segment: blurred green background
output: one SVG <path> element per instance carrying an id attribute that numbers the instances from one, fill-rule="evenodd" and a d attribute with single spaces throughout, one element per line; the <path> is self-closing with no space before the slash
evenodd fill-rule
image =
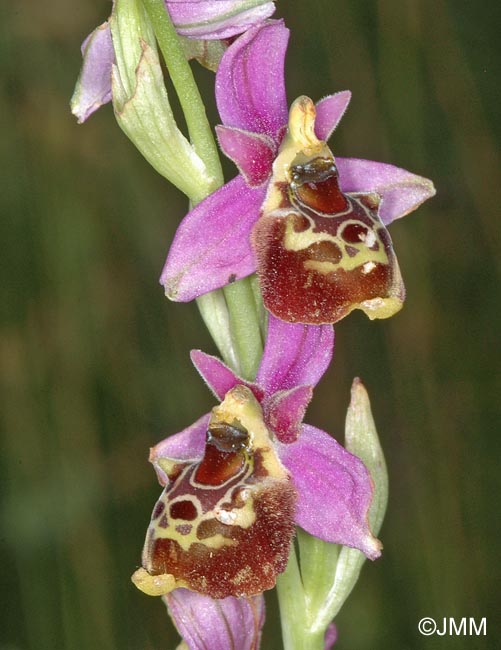
<path id="1" fill-rule="evenodd" d="M 160 601 L 143 596 L 128 579 L 138 563 L 151 508 L 160 491 L 147 460 L 148 447 L 188 424 L 214 404 L 189 362 L 188 351 L 194 347 L 216 352 L 193 305 L 170 304 L 156 283 L 173 233 L 187 206 L 182 196 L 151 170 L 118 128 L 109 106 L 78 127 L 67 106 L 80 65 L 79 42 L 110 10 L 107 1 L 25 0 L 1 4 L 0 31 L 2 189 L 0 199 L 3 225 L 2 367 L 3 429 L 0 461 L 2 602 L 0 609 L 0 650 L 155 650 L 175 648 L 177 638 Z M 291 0 L 277 3 L 292 32 L 287 61 L 289 101 L 304 92 L 317 99 L 335 90 L 352 89 L 353 101 L 332 143 L 335 153 L 390 162 L 434 179 L 438 196 L 391 230 L 409 295 L 404 311 L 392 320 L 372 323 L 357 313 L 338 326 L 335 361 L 317 391 L 307 419 L 341 437 L 352 377 L 361 376 L 368 388 L 388 462 L 391 484 L 389 511 L 381 536 L 386 547 L 383 559 L 365 568 L 356 590 L 338 618 L 339 650 L 500 648 L 499 595 L 500 436 L 496 421 L 500 391 L 497 377 L 499 235 L 501 103 L 499 26 L 501 21 L 500 3 L 459 0 Z M 421 637 L 416 628 L 421 617 L 487 617 L 487 637 Z M 280 649 L 271 599 L 263 649 Z M 210 96 L 212 75 L 200 71 L 200 82 Z"/>

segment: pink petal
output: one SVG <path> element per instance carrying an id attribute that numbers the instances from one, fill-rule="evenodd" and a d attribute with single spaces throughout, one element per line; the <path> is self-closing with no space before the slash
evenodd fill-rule
<path id="1" fill-rule="evenodd" d="M 262 594 L 248 599 L 231 597 L 218 600 L 184 589 L 176 589 L 164 598 L 177 629 L 190 650 L 257 650 L 260 644 L 261 632 L 265 617 L 265 603 Z"/>
<path id="2" fill-rule="evenodd" d="M 163 458 L 182 462 L 193 461 L 201 459 L 204 453 L 205 448 L 206 434 L 210 418 L 210 414 L 206 414 L 200 418 L 193 424 L 182 431 L 166 438 L 152 448 L 150 450 L 149 460 L 153 465 L 161 485 L 165 485 L 170 481 L 158 463 L 158 459 Z"/>
<path id="3" fill-rule="evenodd" d="M 269 21 L 261 25 L 250 29 L 230 46 L 223 56 L 216 75 L 216 101 L 222 121 L 226 125 L 257 133 L 266 134 L 275 139 L 278 131 L 287 121 L 288 115 L 284 77 L 284 62 L 289 32 L 282 21 Z"/>
<path id="4" fill-rule="evenodd" d="M 332 357 L 334 342 L 334 331 L 331 325 L 313 326 L 287 323 L 276 318 L 270 314 L 269 318 L 267 339 L 263 356 L 256 378 L 257 383 L 264 387 L 268 395 L 280 390 L 286 390 L 301 385 L 315 386 L 318 382 L 328 367 Z"/>
<path id="5" fill-rule="evenodd" d="M 342 91 L 326 97 L 316 103 L 316 111 L 315 130 L 317 137 L 321 140 L 327 141 L 330 137 L 344 114 L 347 108 L 351 98 L 351 91 Z"/>
<path id="6" fill-rule="evenodd" d="M 242 177 L 238 176 L 208 197 L 187 214 L 181 223 L 177 231 L 159 282 L 165 287 L 166 295 L 173 300 L 185 302 L 246 276 L 255 271 L 256 265 L 249 239 L 252 227 L 259 215 L 259 210 L 264 198 L 266 188 L 250 188 Z"/>
<path id="7" fill-rule="evenodd" d="M 109 24 L 105 22 L 94 30 L 85 40 L 82 45 L 83 64 L 81 70 L 71 102 L 72 113 L 78 118 L 78 122 L 82 123 L 101 106 L 111 100 L 111 77 L 112 65 L 115 59 Z"/>
<path id="8" fill-rule="evenodd" d="M 337 157 L 336 162 L 339 172 L 341 188 L 344 192 L 367 192 L 374 191 L 382 196 L 382 203 L 379 212 L 382 221 L 386 226 L 393 221 L 406 215 L 436 193 L 433 183 L 428 179 L 413 174 L 403 169 L 387 164 L 367 160 Z"/>
<path id="9" fill-rule="evenodd" d="M 332 650 L 333 647 L 338 637 L 336 625 L 332 622 L 328 627 L 325 634 L 324 645 L 325 643 L 324 650 Z"/>
<path id="10" fill-rule="evenodd" d="M 192 38 L 203 39 L 225 39 L 247 31 L 251 27 L 259 23 L 273 14 L 275 10 L 275 6 L 273 2 L 254 0 L 254 5 L 241 12 L 242 0 L 166 0 L 169 12 L 179 34 Z"/>
<path id="11" fill-rule="evenodd" d="M 367 514 L 373 497 L 373 484 L 368 471 L 361 460 L 347 451 L 325 432 L 308 425 L 304 425 L 301 434 L 297 442 L 287 445 L 277 443 L 277 450 L 283 463 L 291 473 L 298 495 L 296 514 L 296 523 L 309 533 L 326 541 L 357 548 L 372 560 L 381 554 L 381 543 L 371 534 L 367 520 Z"/>
<path id="12" fill-rule="evenodd" d="M 193 364 L 216 397 L 222 402 L 227 392 L 239 384 L 244 385 L 251 389 L 258 400 L 263 399 L 263 391 L 255 384 L 246 381 L 234 374 L 232 370 L 216 357 L 207 354 L 199 350 L 192 350 L 190 354 Z"/>
<path id="13" fill-rule="evenodd" d="M 220 147 L 223 151 L 236 165 L 250 187 L 258 187 L 269 178 L 276 153 L 276 147 L 272 139 L 265 135 L 252 133 L 231 127 L 217 126 L 216 130 Z"/>
<path id="14" fill-rule="evenodd" d="M 301 431 L 301 427 L 307 406 L 311 400 L 313 394 L 313 390 L 311 386 L 300 386 L 286 391 L 280 391 L 273 394 L 263 402 L 263 408 L 266 424 L 276 435 L 279 441 L 285 443 L 292 443 L 297 439 Z"/>

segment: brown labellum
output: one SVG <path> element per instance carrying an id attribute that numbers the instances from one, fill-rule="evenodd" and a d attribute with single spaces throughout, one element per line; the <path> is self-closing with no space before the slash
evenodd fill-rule
<path id="1" fill-rule="evenodd" d="M 288 133 L 274 167 L 274 173 L 261 215 L 253 231 L 253 243 L 258 262 L 257 267 L 265 306 L 276 316 L 286 321 L 313 324 L 335 323 L 355 309 L 362 309 L 371 319 L 389 317 L 401 308 L 405 293 L 397 261 L 389 235 L 378 215 L 380 198 L 377 194 L 345 193 L 340 190 L 338 173 L 331 151 L 314 134 L 314 108 L 308 98 L 301 98 L 292 106 Z"/>
<path id="2" fill-rule="evenodd" d="M 238 386 L 228 393 L 222 404 L 214 409 L 208 431 L 204 457 L 198 462 L 173 466 L 169 463 L 171 483 L 166 487 L 154 509 L 143 552 L 143 568 L 132 577 L 136 585 L 147 593 L 158 595 L 160 582 L 167 585 L 165 593 L 177 587 L 184 587 L 217 598 L 254 595 L 274 586 L 277 574 L 285 570 L 294 529 L 295 492 L 288 474 L 278 459 L 263 421 L 260 407 L 249 389 L 243 386 Z"/>

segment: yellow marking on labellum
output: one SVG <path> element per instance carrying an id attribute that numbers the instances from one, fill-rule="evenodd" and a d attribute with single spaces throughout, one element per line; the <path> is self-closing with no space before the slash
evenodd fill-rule
<path id="1" fill-rule="evenodd" d="M 353 307 L 363 310 L 370 320 L 391 317 L 401 309 L 403 305 L 402 300 L 397 297 L 389 297 L 387 298 L 376 298 L 364 301 Z"/>
<path id="2" fill-rule="evenodd" d="M 179 518 L 174 519 L 168 516 L 168 527 L 163 527 L 160 523 L 161 519 L 150 523 L 150 530 L 154 531 L 154 539 L 169 539 L 178 543 L 181 548 L 185 551 L 189 550 L 192 544 L 200 544 L 213 549 L 219 549 L 225 546 L 231 546 L 235 544 L 234 540 L 219 533 L 199 539 L 197 535 L 198 528 L 202 522 L 215 519 L 222 524 L 247 528 L 251 526 L 255 520 L 253 489 L 247 487 L 239 492 L 239 500 L 244 502 L 243 507 L 227 509 L 218 505 L 202 514 L 202 505 L 195 495 L 184 494 L 166 503 L 166 511 L 179 502 L 188 501 L 193 503 L 198 514 L 195 520 Z M 223 504 L 231 502 L 231 495 L 235 487 L 233 478 L 233 483 L 217 502 Z M 253 463 L 248 462 L 247 471 L 242 475 L 241 480 L 245 480 L 253 471 Z M 185 526 L 191 526 L 190 532 L 184 533 L 177 529 Z M 191 484 L 197 486 L 196 482 L 192 479 Z M 190 468 L 186 468 L 183 474 L 187 473 Z"/>
<path id="3" fill-rule="evenodd" d="M 179 533 L 175 528 L 171 530 L 166 530 L 158 527 L 154 527 L 156 539 L 169 539 L 178 543 L 181 548 L 185 551 L 189 550 L 192 544 L 202 544 L 202 545 L 212 549 L 219 549 L 225 546 L 233 546 L 235 543 L 232 539 L 225 537 L 219 533 L 201 540 L 197 538 L 195 526 L 192 528 L 191 532 L 186 535 Z"/>
<path id="4" fill-rule="evenodd" d="M 200 523 L 207 520 L 211 520 L 215 518 L 215 513 L 210 511 L 199 517 L 195 522 L 179 519 L 174 520 L 170 519 L 168 528 L 161 527 L 158 523 L 150 523 L 150 530 L 153 530 L 155 539 L 169 539 L 178 543 L 181 548 L 186 551 L 194 544 L 199 543 L 209 548 L 218 549 L 224 546 L 230 546 L 234 544 L 233 540 L 226 537 L 219 533 L 203 539 L 197 538 L 197 529 Z M 184 534 L 176 529 L 181 527 L 188 524 L 191 528 L 190 533 Z"/>
<path id="5" fill-rule="evenodd" d="M 177 473 L 177 469 L 181 466 L 187 463 L 194 462 L 189 460 L 181 460 L 171 459 L 163 457 L 153 457 L 153 453 L 150 453 L 150 460 L 153 464 L 157 464 L 164 472 L 170 478 Z M 150 451 L 153 452 L 154 448 Z"/>
<path id="6" fill-rule="evenodd" d="M 369 249 L 377 240 L 377 236 L 366 224 L 357 220 L 349 220 L 346 225 L 361 225 L 368 231 L 367 236 L 357 242 L 348 243 L 340 236 L 322 232 L 314 232 L 313 225 L 306 231 L 297 232 L 294 228 L 293 219 L 287 220 L 284 242 L 285 249 L 296 252 L 307 249 L 311 245 L 327 241 L 334 243 L 343 254 L 339 262 L 328 261 L 306 260 L 304 264 L 304 268 L 315 270 L 325 275 L 339 267 L 349 271 L 369 263 L 374 263 L 388 264 L 389 260 L 386 252 L 381 242 L 378 250 Z M 357 253 L 350 257 L 346 251 L 347 246 L 356 249 Z"/>
<path id="7" fill-rule="evenodd" d="M 332 262 L 322 261 L 306 260 L 303 264 L 304 268 L 308 270 L 313 270 L 325 275 L 334 271 L 338 268 L 338 264 Z M 311 283 L 313 280 L 312 276 L 308 276 Z"/>
<path id="8" fill-rule="evenodd" d="M 148 573 L 144 568 L 140 568 L 131 576 L 131 580 L 136 587 L 146 594 L 152 596 L 161 596 L 171 592 L 176 588 L 185 586 L 184 581 L 178 581 L 172 574 L 162 574 L 153 576 Z"/>
<path id="9" fill-rule="evenodd" d="M 240 508 L 233 508 L 228 510 L 223 508 L 216 508 L 214 511 L 214 517 L 223 524 L 237 526 L 246 529 L 253 525 L 256 519 L 256 514 L 254 508 L 254 500 L 252 494 L 253 490 L 246 488 L 240 492 L 239 496 L 244 502 L 244 506 Z"/>

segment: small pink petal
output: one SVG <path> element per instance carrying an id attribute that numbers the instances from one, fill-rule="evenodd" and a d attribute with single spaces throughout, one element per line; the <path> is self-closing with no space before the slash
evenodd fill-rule
<path id="1" fill-rule="evenodd" d="M 325 643 L 324 650 L 331 650 L 336 642 L 338 637 L 336 625 L 332 622 L 328 627 L 325 634 L 324 645 Z"/>
<path id="2" fill-rule="evenodd" d="M 361 460 L 347 451 L 325 432 L 308 425 L 304 425 L 298 441 L 292 444 L 277 444 L 277 450 L 282 461 L 291 474 L 298 493 L 296 508 L 296 523 L 309 533 L 326 541 L 357 548 L 371 559 L 376 559 L 381 554 L 381 543 L 372 534 L 368 526 L 367 516 L 373 495 L 373 484 L 368 471 Z"/>
<path id="3" fill-rule="evenodd" d="M 316 111 L 315 130 L 317 137 L 321 140 L 327 141 L 330 137 L 344 114 L 347 108 L 351 98 L 351 91 L 341 91 L 332 95 L 325 97 L 316 104 Z"/>
<path id="4" fill-rule="evenodd" d="M 190 211 L 180 224 L 169 252 L 160 280 L 168 297 L 173 300 L 185 302 L 251 274 L 255 271 L 256 265 L 249 239 L 251 230 L 259 215 L 259 210 L 264 198 L 266 188 L 250 188 L 241 176 L 237 177 L 212 194 Z"/>
<path id="5" fill-rule="evenodd" d="M 260 1 L 254 1 L 254 5 L 242 11 L 243 0 L 166 0 L 169 12 L 179 34 L 192 38 L 211 40 L 216 39 L 226 39 L 246 31 L 251 27 L 261 22 L 273 14 L 275 10 L 274 2 Z"/>
<path id="6" fill-rule="evenodd" d="M 111 76 L 112 66 L 115 60 L 115 56 L 108 22 L 105 22 L 94 30 L 83 42 L 82 47 L 83 63 L 71 102 L 72 113 L 78 118 L 78 122 L 82 123 L 101 106 L 111 100 Z"/>
<path id="7" fill-rule="evenodd" d="M 200 418 L 193 424 L 182 431 L 166 438 L 152 448 L 150 450 L 149 460 L 153 465 L 161 485 L 165 485 L 170 481 L 158 463 L 158 458 L 164 458 L 181 462 L 195 461 L 201 459 L 204 453 L 206 437 L 210 417 L 209 413 Z"/>
<path id="8" fill-rule="evenodd" d="M 432 181 L 392 165 L 367 160 L 337 157 L 336 162 L 339 173 L 341 189 L 345 192 L 377 192 L 383 199 L 379 211 L 379 215 L 383 223 L 387 225 L 393 221 L 406 215 L 414 210 L 426 200 L 434 196 L 436 192 Z"/>
<path id="9" fill-rule="evenodd" d="M 272 139 L 265 135 L 252 133 L 231 127 L 217 126 L 216 130 L 220 147 L 223 151 L 236 165 L 250 187 L 259 187 L 269 178 L 276 153 L 276 147 Z"/>
<path id="10" fill-rule="evenodd" d="M 259 26 L 250 29 L 233 43 L 224 54 L 216 74 L 216 100 L 220 116 L 225 125 L 256 133 L 266 134 L 275 139 L 280 128 L 287 123 L 288 115 L 284 76 L 284 63 L 289 33 L 282 21 L 270 20 Z"/>
<path id="11" fill-rule="evenodd" d="M 289 390 L 277 392 L 264 400 L 263 405 L 263 410 L 266 424 L 276 435 L 279 441 L 285 443 L 292 443 L 297 439 L 301 431 L 301 427 L 307 406 L 311 400 L 313 394 L 313 390 L 311 386 L 299 386 Z"/>
<path id="12" fill-rule="evenodd" d="M 258 400 L 263 399 L 263 391 L 255 384 L 246 381 L 234 374 L 232 370 L 216 357 L 207 354 L 199 350 L 192 350 L 190 354 L 193 364 L 216 397 L 222 402 L 227 392 L 239 384 L 244 385 L 251 389 Z"/>
<path id="13" fill-rule="evenodd" d="M 318 382 L 328 367 L 332 357 L 334 342 L 334 331 L 331 325 L 315 326 L 287 323 L 276 318 L 270 313 L 269 317 L 267 338 L 263 356 L 257 375 L 256 380 L 265 390 L 268 395 L 280 390 L 286 390 L 301 385 L 315 386 Z"/>
<path id="14" fill-rule="evenodd" d="M 265 617 L 265 609 L 264 596 L 260 595 L 249 598 L 241 598 L 229 597 L 218 600 L 184 589 L 177 589 L 164 597 L 170 614 L 178 631 L 191 650 L 257 650 L 260 644 L 261 632 Z"/>

